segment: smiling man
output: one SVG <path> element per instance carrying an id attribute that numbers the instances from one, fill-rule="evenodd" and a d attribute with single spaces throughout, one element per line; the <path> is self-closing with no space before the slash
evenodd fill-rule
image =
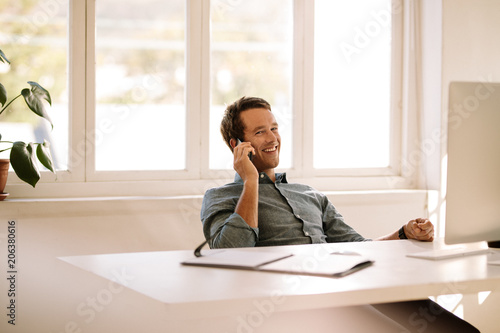
<path id="1" fill-rule="evenodd" d="M 243 97 L 227 107 L 221 123 L 221 133 L 227 145 L 233 152 L 236 175 L 234 182 L 221 187 L 208 190 L 204 197 L 201 214 L 205 235 L 211 248 L 268 246 L 369 240 L 358 234 L 355 230 L 345 223 L 343 218 L 325 195 L 304 184 L 288 183 L 285 173 L 275 173 L 275 169 L 278 165 L 281 141 L 277 122 L 267 101 L 256 97 Z M 432 242 L 434 230 L 430 220 L 419 218 L 408 222 L 398 230 L 377 240 L 409 238 Z M 252 159 L 248 158 L 251 152 Z"/>

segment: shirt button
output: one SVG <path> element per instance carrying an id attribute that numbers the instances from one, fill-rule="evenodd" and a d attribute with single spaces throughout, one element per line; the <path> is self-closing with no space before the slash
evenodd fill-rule
<path id="1" fill-rule="evenodd" d="M 309 233 L 307 232 L 305 232 L 305 236 L 309 236 Z"/>
<path id="2" fill-rule="evenodd" d="M 297 213 L 296 218 L 299 218 L 300 220 L 300 214 L 299 216 Z"/>
<path id="3" fill-rule="evenodd" d="M 264 178 L 264 174 L 262 174 L 261 173 L 260 178 Z"/>

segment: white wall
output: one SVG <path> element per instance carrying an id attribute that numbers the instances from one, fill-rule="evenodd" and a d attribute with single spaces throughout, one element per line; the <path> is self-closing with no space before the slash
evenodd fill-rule
<path id="1" fill-rule="evenodd" d="M 447 106 L 448 84 L 452 81 L 479 81 L 483 80 L 500 81 L 500 40 L 499 36 L 500 30 L 500 1 L 496 0 L 443 0 L 443 7 L 443 84 L 443 101 Z"/>

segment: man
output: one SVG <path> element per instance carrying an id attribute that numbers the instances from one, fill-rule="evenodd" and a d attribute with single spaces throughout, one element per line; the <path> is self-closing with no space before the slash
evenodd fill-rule
<path id="1" fill-rule="evenodd" d="M 234 182 L 221 187 L 208 190 L 204 196 L 201 212 L 204 234 L 211 248 L 268 246 L 355 241 L 369 241 L 346 224 L 343 218 L 326 196 L 306 185 L 288 183 L 284 173 L 275 173 L 275 169 L 278 165 L 281 141 L 276 120 L 271 111 L 271 106 L 265 100 L 255 97 L 243 97 L 227 107 L 221 125 L 221 132 L 226 143 L 233 152 L 233 161 L 236 174 Z M 408 323 L 413 313 L 429 313 L 436 314 L 426 327 L 425 332 L 478 332 L 475 328 L 429 300 L 410 302 L 403 302 L 355 308 L 361 317 L 372 313 L 374 308 L 381 314 L 391 318 L 390 323 L 398 322 L 396 329 L 416 330 Z M 433 241 L 434 226 L 428 219 L 418 218 L 408 222 L 392 233 L 375 239 L 377 240 L 414 239 L 424 241 Z"/>
<path id="2" fill-rule="evenodd" d="M 252 97 L 244 97 L 227 107 L 221 126 L 221 132 L 226 143 L 233 152 L 234 156 L 235 181 L 222 187 L 207 191 L 204 198 L 201 214 L 205 234 L 211 248 L 266 246 L 367 240 L 345 223 L 343 218 L 324 195 L 305 185 L 288 183 L 285 174 L 276 174 L 274 169 L 278 166 L 281 141 L 276 120 L 271 111 L 271 106 L 264 99 Z M 416 219 L 408 222 L 400 229 L 376 240 L 408 238 L 432 242 L 434 232 L 433 225 L 428 219 Z M 253 156 L 252 161 L 247 157 L 250 152 Z"/>

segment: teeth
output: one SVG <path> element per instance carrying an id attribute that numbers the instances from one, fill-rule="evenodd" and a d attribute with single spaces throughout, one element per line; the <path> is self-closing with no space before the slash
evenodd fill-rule
<path id="1" fill-rule="evenodd" d="M 264 152 L 271 152 L 276 150 L 276 147 L 272 147 L 274 148 L 265 149 Z"/>

